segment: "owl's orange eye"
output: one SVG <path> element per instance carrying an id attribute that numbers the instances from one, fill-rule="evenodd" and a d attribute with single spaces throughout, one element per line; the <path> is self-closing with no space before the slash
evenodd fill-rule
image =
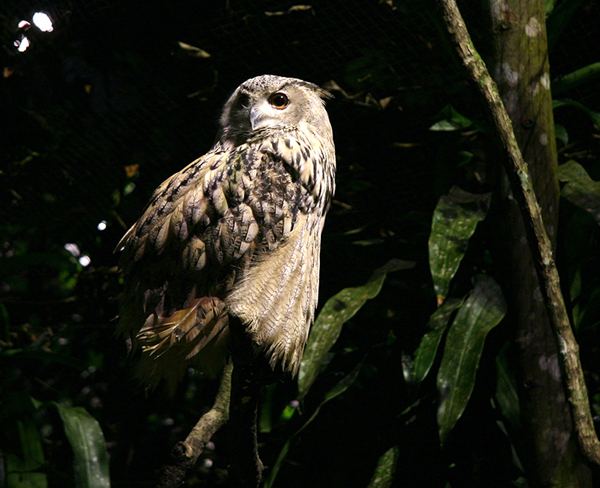
<path id="1" fill-rule="evenodd" d="M 272 107 L 280 110 L 286 108 L 289 104 L 289 99 L 286 94 L 277 92 L 270 96 L 268 100 Z"/>

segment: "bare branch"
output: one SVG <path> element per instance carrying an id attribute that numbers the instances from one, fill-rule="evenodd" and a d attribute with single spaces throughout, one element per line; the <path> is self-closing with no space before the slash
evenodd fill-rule
<path id="1" fill-rule="evenodd" d="M 170 464 L 164 466 L 157 488 L 176 488 L 183 484 L 187 471 L 194 467 L 198 458 L 212 435 L 228 421 L 232 371 L 233 367 L 231 362 L 226 365 L 221 379 L 221 383 L 213 407 L 203 415 L 184 441 L 178 443 L 173 447 Z"/>

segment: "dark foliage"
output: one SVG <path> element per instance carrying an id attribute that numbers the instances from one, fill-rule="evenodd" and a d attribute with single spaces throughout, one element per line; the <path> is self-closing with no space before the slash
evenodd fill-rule
<path id="1" fill-rule="evenodd" d="M 259 440 L 267 480 L 285 442 L 292 439 L 274 486 L 292 487 L 367 487 L 379 458 L 394 445 L 399 447 L 394 486 L 427 487 L 507 486 L 524 476 L 512 455 L 514 432 L 507 436 L 505 412 L 489 400 L 497 394 L 497 356 L 504 354 L 508 333 L 500 326 L 489 332 L 470 403 L 442 449 L 435 417 L 439 401 L 433 373 L 418 386 L 405 377 L 402 360 L 416 351 L 437 303 L 428 262 L 428 242 L 435 205 L 455 184 L 472 193 L 486 193 L 485 129 L 476 100 L 455 72 L 426 6 L 409 1 L 314 3 L 303 9 L 278 1 L 175 2 L 98 0 L 37 2 L 5 0 L 0 8 L 3 77 L 0 86 L 0 296 L 0 449 L 5 456 L 19 448 L 14 425 L 30 418 L 40 433 L 45 459 L 41 466 L 51 487 L 77 486 L 71 443 L 52 404 L 84 407 L 99 423 L 107 443 L 112 487 L 152 487 L 173 445 L 182 439 L 213 402 L 218 384 L 192 370 L 172 399 L 158 389 L 151 393 L 131 378 L 126 346 L 113 337 L 118 298 L 122 285 L 113 249 L 158 184 L 211 147 L 220 108 L 234 87 L 247 78 L 266 73 L 297 77 L 327 86 L 336 96 L 328 105 L 338 156 L 338 190 L 323 235 L 320 305 L 344 288 L 363 285 L 375 270 L 393 258 L 414 262 L 416 266 L 389 274 L 380 293 L 347 322 L 327 359 L 331 361 L 290 418 L 288 405 L 297 398 L 296 382 L 277 383 L 264 394 Z M 600 273 L 598 223 L 571 201 L 561 208 L 561 271 L 568 289 L 593 405 L 600 411 L 598 340 Z M 586 1 L 558 40 L 551 58 L 554 78 L 599 60 L 597 42 L 600 8 Z M 594 120 L 575 105 L 557 108 L 556 120 L 569 136 L 559 144 L 561 161 L 577 160 L 595 180 L 600 179 L 600 134 Z M 188 480 L 188 486 L 223 486 L 226 478 L 227 446 L 236 436 L 226 429 L 218 432 Z M 461 298 L 471 290 L 473 274 L 492 270 L 485 233 L 474 234 L 449 294 Z M 600 111 L 597 79 L 563 94 Z M 293 438 L 334 386 L 357 370 L 359 374 L 344 392 L 321 407 L 313 422 Z M 55 21 L 54 32 L 16 27 L 41 9 Z M 452 119 L 449 103 L 466 118 L 452 131 L 430 131 L 435 122 Z M 20 53 L 13 42 L 27 36 L 32 45 Z M 211 54 L 207 58 L 179 43 L 197 47 Z M 43 404 L 30 406 L 30 396 Z M 439 354 L 431 371 L 440 367 Z"/>

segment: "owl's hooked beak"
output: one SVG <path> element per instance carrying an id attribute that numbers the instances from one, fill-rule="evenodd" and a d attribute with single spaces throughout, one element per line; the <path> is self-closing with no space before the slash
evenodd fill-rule
<path id="1" fill-rule="evenodd" d="M 250 123 L 253 131 L 272 125 L 276 123 L 270 115 L 262 110 L 260 106 L 253 106 L 250 111 Z"/>

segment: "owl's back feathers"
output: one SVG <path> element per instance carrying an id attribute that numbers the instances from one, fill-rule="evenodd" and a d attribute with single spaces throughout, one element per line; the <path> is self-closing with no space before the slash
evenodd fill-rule
<path id="1" fill-rule="evenodd" d="M 165 181 L 155 192 L 142 216 L 118 244 L 123 250 L 121 265 L 127 278 L 120 311 L 119 333 L 131 337 L 134 346 L 142 350 L 137 375 L 154 385 L 163 377 L 172 389 L 191 364 L 214 374 L 223 366 L 226 356 L 229 314 L 238 317 L 249 332 L 257 349 L 266 353 L 272 366 L 280 362 L 285 371 L 297 371 L 317 303 L 320 239 L 325 214 L 334 190 L 335 157 L 330 127 L 318 128 L 300 119 L 289 125 L 283 116 L 280 123 L 249 131 L 246 140 L 240 144 L 223 137 L 211 151 Z M 265 94 L 257 94 L 257 105 L 283 79 L 288 85 L 292 79 L 272 77 L 265 86 Z M 245 84 L 234 93 L 228 104 L 235 105 L 235 96 Z M 303 93 L 291 92 L 291 102 Z M 320 111 L 325 111 L 319 98 Z"/>

